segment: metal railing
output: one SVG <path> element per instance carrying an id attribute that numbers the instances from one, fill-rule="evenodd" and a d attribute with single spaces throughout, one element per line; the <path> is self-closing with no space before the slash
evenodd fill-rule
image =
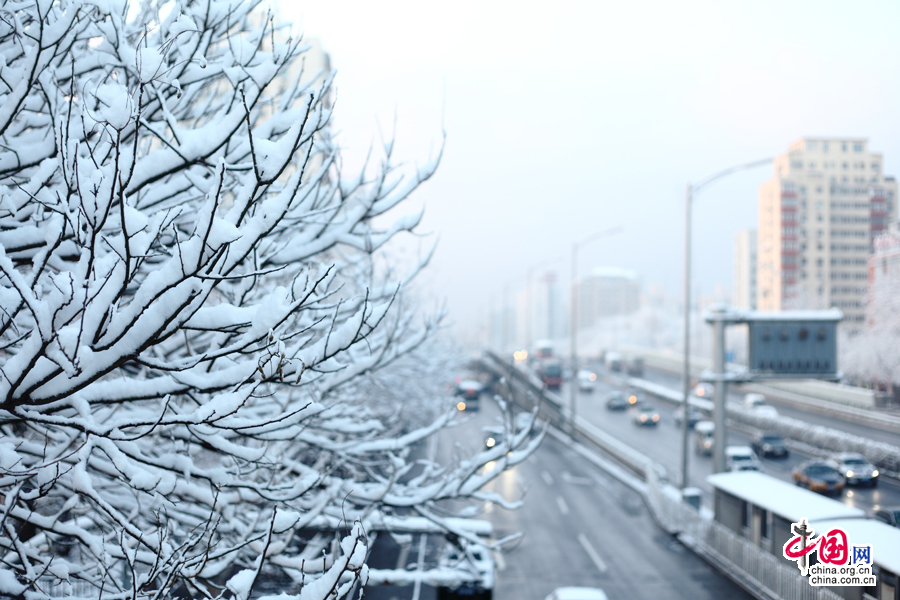
<path id="1" fill-rule="evenodd" d="M 646 483 L 645 500 L 656 521 L 666 530 L 757 598 L 768 600 L 842 600 L 841 596 L 826 588 L 811 586 L 808 579 L 800 575 L 798 569 L 777 556 L 761 548 L 684 502 L 679 491 L 665 481 L 665 470 L 649 458 L 582 419 L 578 419 L 571 434 L 577 439 L 613 458 L 639 475 Z M 495 354 L 487 351 L 483 365 L 491 371 L 507 379 L 513 402 L 528 411 L 540 405 L 540 416 L 562 430 L 571 430 L 568 410 L 554 394 L 546 394 L 536 379 L 528 373 L 503 360 Z"/>

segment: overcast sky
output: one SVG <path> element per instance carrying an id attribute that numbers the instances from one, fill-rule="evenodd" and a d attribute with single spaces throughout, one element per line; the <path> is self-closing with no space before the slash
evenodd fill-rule
<path id="1" fill-rule="evenodd" d="M 397 155 L 421 163 L 440 145 L 442 123 L 447 135 L 443 161 L 435 177 L 416 193 L 427 209 L 422 229 L 439 235 L 438 251 L 423 284 L 435 298 L 445 299 L 460 330 L 476 325 L 493 299 L 499 304 L 503 287 L 523 289 L 527 267 L 541 263 L 556 267 L 567 282 L 571 243 L 604 228 L 621 225 L 624 233 L 585 246 L 580 272 L 602 265 L 634 268 L 644 285 L 660 284 L 671 294 L 681 293 L 685 183 L 730 166 L 782 153 L 791 141 L 803 136 L 849 136 L 869 138 L 871 151 L 883 152 L 886 174 L 900 175 L 900 35 L 900 3 L 884 1 L 859 3 L 814 1 L 696 2 L 523 2 L 387 0 L 364 1 L 318 0 L 291 4 L 283 13 L 324 46 L 337 70 L 336 122 L 350 157 L 360 155 L 378 135 L 378 122 L 388 129 L 397 113 Z M 705 294 L 719 284 L 731 287 L 733 235 L 756 224 L 757 186 L 771 174 L 768 167 L 728 178 L 709 188 L 695 200 L 695 281 Z"/>

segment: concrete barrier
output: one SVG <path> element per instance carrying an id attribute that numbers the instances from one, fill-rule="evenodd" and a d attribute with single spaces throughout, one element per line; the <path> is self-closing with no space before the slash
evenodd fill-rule
<path id="1" fill-rule="evenodd" d="M 822 402 L 871 411 L 875 406 L 875 394 L 873 390 L 824 381 L 812 380 L 792 380 L 790 381 L 767 381 L 763 383 L 753 384 L 754 390 L 777 399 L 780 391 Z M 683 357 L 676 352 L 638 347 L 625 347 L 622 352 L 644 357 L 645 366 L 664 372 L 676 375 L 682 375 Z M 690 360 L 692 377 L 699 377 L 703 371 L 712 368 L 711 360 L 693 356 Z M 729 370 L 744 370 L 746 366 L 730 364 Z"/>

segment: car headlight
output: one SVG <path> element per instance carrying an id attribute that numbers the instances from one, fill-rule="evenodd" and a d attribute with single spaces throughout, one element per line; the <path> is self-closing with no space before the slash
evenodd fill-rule
<path id="1" fill-rule="evenodd" d="M 485 443 L 487 447 L 490 448 L 494 447 L 496 443 L 496 440 L 492 437 L 488 437 Z"/>
<path id="2" fill-rule="evenodd" d="M 705 448 L 707 448 L 711 447 L 711 441 L 707 440 L 703 444 Z"/>
<path id="3" fill-rule="evenodd" d="M 764 443 L 763 448 L 766 451 L 770 451 L 772 448 L 773 447 L 769 444 L 765 444 Z"/>
<path id="4" fill-rule="evenodd" d="M 876 469 L 872 471 L 872 477 L 876 477 L 879 476 L 879 471 Z"/>
<path id="5" fill-rule="evenodd" d="M 643 422 L 645 422 L 647 419 L 647 415 L 643 414 L 640 416 L 640 420 Z"/>
<path id="6" fill-rule="evenodd" d="M 658 414 L 654 414 L 652 418 L 653 421 L 655 422 L 659 420 L 659 416 Z"/>
<path id="7" fill-rule="evenodd" d="M 854 476 L 854 472 L 852 470 L 848 470 L 846 473 L 846 477 L 852 477 Z"/>
<path id="8" fill-rule="evenodd" d="M 460 401 L 456 406 L 459 411 L 464 411 L 466 407 L 466 406 L 465 402 Z"/>

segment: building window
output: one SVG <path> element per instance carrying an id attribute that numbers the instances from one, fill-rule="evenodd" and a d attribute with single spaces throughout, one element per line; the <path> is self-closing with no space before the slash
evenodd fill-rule
<path id="1" fill-rule="evenodd" d="M 871 165 L 872 170 L 877 171 L 879 170 L 879 163 L 875 162 L 874 161 Z"/>
<path id="2" fill-rule="evenodd" d="M 746 501 L 742 501 L 741 524 L 743 528 L 749 528 L 751 523 L 751 510 L 752 506 Z"/>
<path id="3" fill-rule="evenodd" d="M 863 152 L 863 144 L 858 143 L 854 143 L 853 148 L 854 152 L 860 153 Z"/>
<path id="4" fill-rule="evenodd" d="M 817 145 L 815 141 L 807 141 L 806 144 L 806 150 L 812 152 L 812 151 L 816 151 L 817 147 Z"/>
<path id="5" fill-rule="evenodd" d="M 848 144 L 844 143 L 842 145 L 842 152 L 847 152 L 847 145 Z"/>
<path id="6" fill-rule="evenodd" d="M 822 151 L 824 152 L 828 152 L 829 150 L 829 146 L 828 142 L 823 142 L 822 147 Z"/>

